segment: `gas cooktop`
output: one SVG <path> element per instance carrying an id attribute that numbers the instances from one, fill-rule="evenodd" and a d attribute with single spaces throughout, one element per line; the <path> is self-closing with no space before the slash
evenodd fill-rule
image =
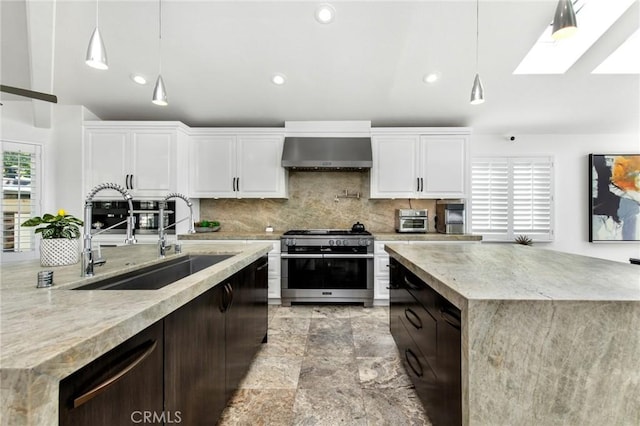
<path id="1" fill-rule="evenodd" d="M 351 235 L 358 236 L 368 236 L 372 234 L 368 231 L 364 231 L 358 232 L 354 231 L 345 229 L 309 229 L 305 230 L 289 230 L 282 235 L 289 236 L 312 236 L 316 235 L 319 236 L 334 235 L 347 236 Z"/>

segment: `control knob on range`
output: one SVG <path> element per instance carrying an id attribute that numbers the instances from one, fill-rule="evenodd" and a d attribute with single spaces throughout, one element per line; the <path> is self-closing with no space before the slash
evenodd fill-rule
<path id="1" fill-rule="evenodd" d="M 346 240 L 347 239 L 343 240 L 343 245 L 346 246 L 348 245 L 348 241 Z"/>
<path id="2" fill-rule="evenodd" d="M 340 240 L 336 240 L 335 243 L 338 247 L 339 246 L 341 245 L 341 241 Z"/>
<path id="3" fill-rule="evenodd" d="M 329 245 L 332 246 L 335 244 L 334 240 L 329 240 Z"/>

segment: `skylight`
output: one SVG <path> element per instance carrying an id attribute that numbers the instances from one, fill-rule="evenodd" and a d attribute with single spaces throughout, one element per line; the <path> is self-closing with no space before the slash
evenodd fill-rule
<path id="1" fill-rule="evenodd" d="M 563 74 L 597 41 L 636 0 L 574 0 L 574 9 L 576 13 L 578 28 L 577 33 L 570 38 L 556 42 L 551 36 L 552 24 L 548 25 L 535 44 L 515 70 L 513 74 Z"/>
<path id="2" fill-rule="evenodd" d="M 593 71 L 594 74 L 640 74 L 640 29 L 633 34 Z"/>

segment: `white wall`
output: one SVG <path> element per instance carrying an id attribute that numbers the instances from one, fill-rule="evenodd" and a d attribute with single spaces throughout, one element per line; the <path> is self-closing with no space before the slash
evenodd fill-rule
<path id="1" fill-rule="evenodd" d="M 537 246 L 561 251 L 625 262 L 631 257 L 640 258 L 640 242 L 602 243 L 588 243 L 591 184 L 588 180 L 589 168 L 587 155 L 591 153 L 606 154 L 625 154 L 640 153 L 640 138 L 636 135 L 593 135 L 516 135 L 516 142 L 508 141 L 504 135 L 473 135 L 470 147 L 472 159 L 479 156 L 542 155 L 553 155 L 555 164 L 555 241 L 547 244 L 538 243 Z"/>

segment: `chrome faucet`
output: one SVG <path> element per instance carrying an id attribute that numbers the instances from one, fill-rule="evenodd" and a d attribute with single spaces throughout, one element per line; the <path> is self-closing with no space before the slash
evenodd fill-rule
<path id="1" fill-rule="evenodd" d="M 165 257 L 167 251 L 171 249 L 171 245 L 166 245 L 166 229 L 176 225 L 181 222 L 188 219 L 190 221 L 188 233 L 195 233 L 195 225 L 193 213 L 192 203 L 190 199 L 184 195 L 179 193 L 171 193 L 165 197 L 162 201 L 159 202 L 159 210 L 158 233 L 159 237 L 158 244 L 158 253 L 159 257 Z M 166 201 L 172 198 L 178 198 L 183 200 L 189 208 L 189 216 L 179 220 L 171 224 L 165 226 L 164 221 L 164 210 L 166 207 Z"/>
<path id="2" fill-rule="evenodd" d="M 81 272 L 81 277 L 90 277 L 94 275 L 94 265 L 100 265 L 106 262 L 104 259 L 95 259 L 92 247 L 92 237 L 91 228 L 93 201 L 94 196 L 100 191 L 107 189 L 112 189 L 121 193 L 124 199 L 128 202 L 129 212 L 127 219 L 109 227 L 96 232 L 94 235 L 98 235 L 125 222 L 127 223 L 126 232 L 125 244 L 135 244 L 136 240 L 134 234 L 135 219 L 133 215 L 133 211 L 132 196 L 123 188 L 119 185 L 114 183 L 104 183 L 93 188 L 89 193 L 85 201 L 84 216 L 84 240 L 81 264 L 82 269 Z"/>

